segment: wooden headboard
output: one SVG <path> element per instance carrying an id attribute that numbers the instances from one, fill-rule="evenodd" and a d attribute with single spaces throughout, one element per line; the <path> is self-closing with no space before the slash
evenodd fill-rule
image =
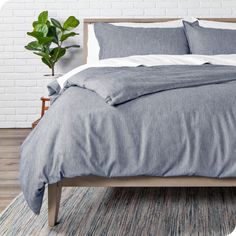
<path id="1" fill-rule="evenodd" d="M 84 30 L 83 35 L 84 39 L 83 48 L 83 62 L 86 63 L 87 61 L 87 55 L 88 49 L 87 45 L 88 37 L 88 25 L 100 22 L 107 23 L 119 23 L 123 22 L 136 23 L 150 23 L 165 22 L 169 21 L 178 20 L 178 18 L 138 18 L 134 19 L 130 18 L 115 18 L 107 19 L 109 18 L 103 19 L 95 18 L 93 19 L 84 19 Z M 236 23 L 236 18 L 199 18 L 197 19 L 206 20 L 222 22 L 235 23 Z"/>

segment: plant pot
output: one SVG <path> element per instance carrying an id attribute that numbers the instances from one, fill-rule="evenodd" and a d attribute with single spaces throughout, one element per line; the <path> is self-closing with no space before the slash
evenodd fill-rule
<path id="1" fill-rule="evenodd" d="M 42 81 L 43 79 L 43 89 L 44 89 L 43 93 L 43 97 L 49 97 L 48 92 L 47 86 L 48 84 L 62 76 L 62 74 L 57 74 L 53 76 L 49 74 L 45 75 L 44 74 Z"/>

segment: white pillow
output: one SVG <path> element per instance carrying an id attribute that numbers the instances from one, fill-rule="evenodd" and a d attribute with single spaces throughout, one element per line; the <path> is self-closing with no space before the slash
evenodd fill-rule
<path id="1" fill-rule="evenodd" d="M 100 49 L 99 44 L 96 37 L 94 29 L 94 24 L 89 24 L 88 27 L 88 33 L 87 50 L 87 63 L 91 63 L 92 64 L 97 62 L 98 60 L 99 62 L 99 51 Z"/>
<path id="2" fill-rule="evenodd" d="M 94 24 L 89 24 L 88 27 L 88 38 L 87 49 L 88 47 L 87 56 L 87 63 L 95 63 L 99 61 L 99 53 L 100 49 L 99 44 L 96 37 L 94 30 Z M 153 28 L 174 28 L 181 27 L 183 26 L 182 19 L 180 20 L 171 21 L 159 23 L 113 23 L 113 25 L 122 26 L 134 27 Z M 190 22 L 194 21 L 196 20 L 191 18 L 191 20 L 189 19 Z"/>
<path id="3" fill-rule="evenodd" d="M 231 23 L 221 22 L 211 21 L 203 20 L 199 20 L 199 22 L 200 26 L 208 28 L 229 29 L 236 30 L 236 23 Z"/>

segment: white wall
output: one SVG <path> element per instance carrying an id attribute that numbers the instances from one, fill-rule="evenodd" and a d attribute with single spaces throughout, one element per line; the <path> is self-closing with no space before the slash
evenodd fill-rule
<path id="1" fill-rule="evenodd" d="M 40 111 L 40 104 L 39 99 L 43 91 L 42 75 L 50 72 L 48 68 L 42 64 L 38 58 L 30 52 L 25 50 L 24 47 L 31 39 L 26 36 L 26 32 L 31 30 L 31 24 L 41 10 L 49 10 L 50 16 L 60 19 L 64 19 L 70 15 L 74 15 L 82 21 L 83 18 L 102 17 L 100 18 L 111 17 L 178 17 L 190 16 L 201 17 L 236 17 L 236 0 L 136 0 L 9 0 L 0 11 L 0 127 L 29 127 L 34 120 L 39 117 Z M 75 50 L 64 59 L 57 68 L 57 72 L 65 72 L 81 63 L 82 57 L 82 49 Z M 80 34 L 79 40 L 79 44 L 82 45 L 82 23 L 78 30 Z"/>

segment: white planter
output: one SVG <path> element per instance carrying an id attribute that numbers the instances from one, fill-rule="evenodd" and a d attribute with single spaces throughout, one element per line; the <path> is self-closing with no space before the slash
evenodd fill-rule
<path id="1" fill-rule="evenodd" d="M 47 85 L 53 81 L 63 75 L 61 74 L 57 74 L 53 76 L 51 75 L 44 75 L 43 78 L 42 77 L 44 91 L 42 95 L 44 97 L 48 97 L 48 92 Z"/>

